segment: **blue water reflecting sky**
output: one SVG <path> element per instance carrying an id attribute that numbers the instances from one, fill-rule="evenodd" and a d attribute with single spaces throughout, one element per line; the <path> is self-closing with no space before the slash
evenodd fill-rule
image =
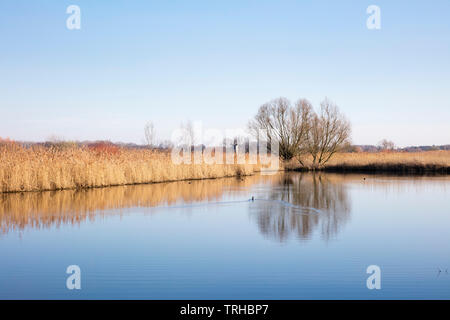
<path id="1" fill-rule="evenodd" d="M 23 207 L 14 208 L 5 196 L 0 203 L 0 220 L 4 231 L 0 237 L 0 298 L 49 299 L 97 298 L 170 299 L 339 299 L 381 298 L 450 299 L 450 275 L 437 270 L 450 268 L 450 212 L 448 202 L 450 179 L 441 177 L 425 177 L 421 178 L 370 176 L 364 181 L 359 175 L 342 176 L 321 174 L 320 179 L 311 175 L 289 174 L 262 180 L 254 176 L 250 183 L 224 184 L 222 194 L 189 200 L 186 194 L 178 199 L 176 208 L 172 208 L 164 201 L 157 207 L 141 203 L 117 208 L 92 211 L 90 215 L 75 222 L 57 218 L 46 224 L 43 214 L 25 222 L 19 219 Z M 82 274 L 82 290 L 66 290 L 66 267 L 74 264 L 80 266 Z M 366 267 L 373 264 L 380 266 L 382 274 L 382 290 L 368 290 L 366 286 Z M 263 199 L 282 200 L 300 206 L 311 206 L 321 210 L 319 214 L 304 214 L 275 202 L 241 202 L 253 196 Z M 154 197 L 163 185 L 139 186 L 139 197 Z M 220 180 L 188 186 L 214 189 Z M 77 209 L 65 216 L 80 214 L 79 204 L 71 203 Z M 208 202 L 239 201 L 234 203 L 201 205 Z M 48 200 L 49 205 L 59 199 L 54 193 Z M 108 191 L 103 191 L 104 199 L 108 199 Z"/>

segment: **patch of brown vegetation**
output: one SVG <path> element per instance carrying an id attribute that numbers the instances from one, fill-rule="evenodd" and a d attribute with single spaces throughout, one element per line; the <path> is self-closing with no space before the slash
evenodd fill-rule
<path id="1" fill-rule="evenodd" d="M 260 166 L 251 164 L 215 164 L 209 165 L 204 163 L 198 164 L 176 164 L 172 162 L 170 153 L 155 151 L 147 149 L 127 149 L 102 143 L 86 147 L 81 147 L 70 145 L 62 147 L 49 147 L 35 146 L 27 148 L 8 140 L 9 141 L 0 141 L 0 192 L 13 192 L 76 189 L 173 181 L 183 180 L 216 178 L 243 175 L 251 175 L 260 170 Z"/>
<path id="2" fill-rule="evenodd" d="M 319 170 L 342 172 L 376 172 L 415 173 L 429 173 L 429 172 L 446 174 L 450 173 L 450 151 L 438 150 L 440 151 L 429 151 L 413 153 L 405 152 L 382 152 L 370 153 L 366 152 L 344 153 L 337 153 Z M 298 162 L 292 161 L 285 164 L 286 169 L 291 170 L 310 170 L 311 160 L 306 160 L 304 166 L 300 166 Z"/>

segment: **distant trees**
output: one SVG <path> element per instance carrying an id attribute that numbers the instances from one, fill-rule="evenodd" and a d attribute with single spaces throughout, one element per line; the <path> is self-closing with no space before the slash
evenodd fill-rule
<path id="1" fill-rule="evenodd" d="M 249 124 L 249 129 L 255 134 L 261 129 L 267 133 L 267 137 L 270 143 L 273 139 L 279 144 L 280 157 L 285 160 L 289 160 L 296 157 L 303 166 L 303 158 L 309 154 L 312 158 L 312 165 L 314 168 L 324 165 L 332 156 L 350 143 L 351 126 L 349 122 L 334 103 L 327 99 L 322 102 L 319 115 L 314 111 L 310 102 L 305 99 L 298 100 L 294 107 L 287 98 L 279 98 L 261 106 L 253 120 Z"/>
<path id="2" fill-rule="evenodd" d="M 156 143 L 155 131 L 153 121 L 152 123 L 151 121 L 147 123 L 144 128 L 145 141 L 148 147 L 153 147 Z"/>
<path id="3" fill-rule="evenodd" d="M 390 151 L 395 149 L 395 145 L 394 142 L 390 141 L 386 139 L 382 139 L 378 144 L 379 148 L 384 151 Z"/>
<path id="4" fill-rule="evenodd" d="M 193 146 L 196 144 L 197 140 L 196 134 L 193 123 L 189 120 L 185 124 L 181 123 L 180 128 L 183 132 L 182 140 L 182 144 L 188 145 L 189 146 Z"/>

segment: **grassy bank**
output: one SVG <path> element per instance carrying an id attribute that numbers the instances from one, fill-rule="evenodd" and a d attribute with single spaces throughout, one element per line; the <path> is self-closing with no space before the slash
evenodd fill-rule
<path id="1" fill-rule="evenodd" d="M 370 153 L 366 152 L 354 153 L 339 153 L 334 156 L 319 170 L 335 172 L 355 172 L 398 173 L 414 173 L 418 174 L 425 173 L 433 173 L 450 174 L 450 151 L 445 151 L 410 152 L 382 152 Z M 297 161 L 292 161 L 286 164 L 286 169 L 295 170 L 310 170 L 311 161 L 307 158 L 305 162 L 305 167 L 300 166 Z"/>
<path id="2" fill-rule="evenodd" d="M 122 148 L 112 145 L 95 145 L 91 147 L 66 144 L 48 147 L 42 146 L 35 146 L 26 148 L 13 142 L 1 142 L 0 147 L 0 193 L 9 192 L 39 191 L 50 190 L 77 189 L 186 180 L 218 178 L 245 175 L 251 175 L 261 170 L 261 165 L 241 164 L 174 164 L 169 152 L 161 152 L 144 149 L 132 149 Z M 343 153 L 337 154 L 319 170 L 341 172 L 442 173 L 446 174 L 450 173 L 450 151 L 430 151 L 417 153 L 397 152 L 359 153 Z M 311 160 L 305 159 L 305 166 L 300 166 L 298 162 L 293 160 L 281 166 L 288 170 L 310 170 Z"/>
<path id="3" fill-rule="evenodd" d="M 0 147 L 0 192 L 12 192 L 75 189 L 172 181 L 194 179 L 216 178 L 243 175 L 251 175 L 260 170 L 259 165 L 241 164 L 218 165 L 196 164 L 183 164 L 177 165 L 172 162 L 170 153 L 158 152 L 145 149 L 127 149 L 110 146 L 82 147 L 70 146 L 25 148 L 15 143 L 3 143 Z"/>

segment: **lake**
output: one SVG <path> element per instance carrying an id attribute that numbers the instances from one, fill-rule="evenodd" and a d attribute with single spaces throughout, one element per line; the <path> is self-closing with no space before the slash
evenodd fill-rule
<path id="1" fill-rule="evenodd" d="M 450 178 L 446 176 L 393 176 L 350 174 L 277 173 L 273 175 L 116 187 L 96 189 L 0 195 L 0 299 L 450 299 L 450 207 Z M 81 269 L 81 290 L 68 290 L 66 268 L 75 264 Z M 379 266 L 381 273 L 381 289 L 368 290 L 366 281 L 370 275 L 365 271 L 369 265 Z"/>

